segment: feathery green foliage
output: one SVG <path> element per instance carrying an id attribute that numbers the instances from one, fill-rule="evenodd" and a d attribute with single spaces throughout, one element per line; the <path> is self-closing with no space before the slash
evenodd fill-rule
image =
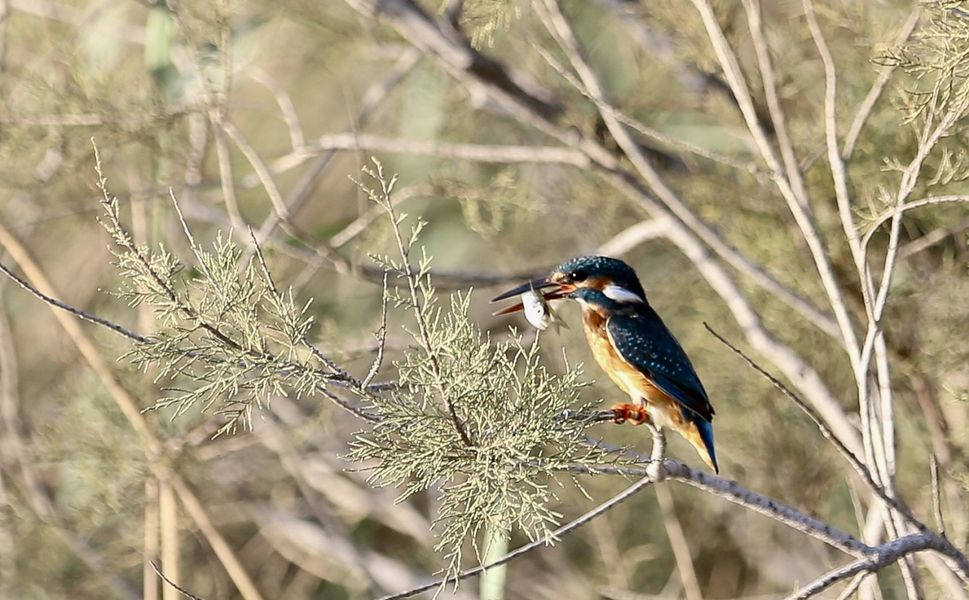
<path id="1" fill-rule="evenodd" d="M 402 499 L 421 491 L 436 489 L 441 494 L 438 549 L 447 559 L 446 573 L 451 576 L 460 569 L 463 543 L 469 538 L 474 541 L 485 527 L 500 531 L 519 529 L 533 539 L 547 534 L 561 516 L 548 506 L 556 499 L 553 487 L 555 469 L 579 460 L 589 463 L 608 459 L 583 441 L 582 433 L 588 422 L 566 416 L 584 387 L 580 367 L 568 367 L 563 375 L 552 374 L 542 364 L 537 341 L 528 346 L 517 332 L 508 340 L 495 343 L 469 319 L 469 294 L 453 295 L 448 309 L 439 305 L 429 274 L 430 259 L 424 254 L 416 271 L 412 271 L 408 259 L 425 223 L 417 221 L 406 240 L 400 229 L 407 215 L 396 215 L 390 201 L 395 180 L 386 178 L 379 162 L 374 161 L 374 168 L 364 168 L 364 173 L 379 185 L 375 190 L 362 183 L 361 188 L 390 214 L 400 252 L 399 259 L 379 258 L 384 267 L 405 277 L 409 293 L 392 292 L 393 303 L 411 310 L 417 324 L 410 332 L 416 344 L 396 363 L 402 391 L 392 397 L 375 400 L 372 411 L 379 417 L 373 429 L 357 434 L 349 455 L 352 460 L 372 463 L 374 483 L 402 486 Z"/>
<path id="2" fill-rule="evenodd" d="M 363 171 L 378 187 L 359 186 L 388 212 L 400 256 L 374 258 L 385 270 L 404 281 L 385 291 L 385 303 L 412 315 L 415 324 L 407 329 L 416 344 L 396 363 L 400 386 L 386 397 L 364 391 L 380 365 L 379 358 L 362 384 L 353 380 L 305 341 L 314 321 L 307 313 L 309 303 L 297 305 L 291 290 L 279 293 L 257 247 L 253 257 L 220 233 L 211 250 L 203 249 L 184 226 L 196 264 L 187 270 L 170 251 L 136 246 L 121 223 L 117 199 L 109 194 L 104 176 L 98 171 L 105 217 L 102 222 L 118 248 L 114 253 L 124 282 L 118 294 L 132 306 L 150 304 L 158 318 L 159 330 L 144 343 L 136 344 L 127 357 L 141 368 L 157 367 L 158 376 L 191 382 L 158 402 L 154 408 L 174 406 L 176 418 L 193 406 L 214 407 L 226 419 L 217 434 L 234 432 L 240 421 L 250 428 L 254 408 L 266 408 L 272 397 L 292 393 L 299 397 L 323 390 L 336 379 L 347 383 L 372 404 L 368 414 L 375 427 L 355 436 L 348 458 L 372 464 L 374 482 L 402 486 L 402 499 L 424 490 L 437 489 L 441 495 L 438 550 L 446 555 L 448 575 L 460 570 L 463 544 L 489 527 L 499 531 L 519 529 L 533 539 L 546 535 L 561 516 L 552 508 L 556 471 L 577 460 L 589 464 L 614 460 L 586 443 L 582 435 L 589 422 L 569 413 L 584 386 L 581 368 L 569 366 L 561 376 L 543 367 L 537 339 L 529 345 L 516 331 L 506 340 L 495 343 L 468 318 L 470 294 L 454 294 L 446 308 L 440 305 L 429 275 L 431 259 L 424 253 L 415 269 L 410 258 L 426 222 L 418 220 L 405 237 L 402 228 L 408 216 L 395 214 L 391 198 L 396 178 L 386 178 L 380 162 Z"/>
<path id="3" fill-rule="evenodd" d="M 969 154 L 966 153 L 963 126 L 969 111 L 969 12 L 964 1 L 939 0 L 925 4 L 927 15 L 925 23 L 906 43 L 880 57 L 879 62 L 899 68 L 910 77 L 901 91 L 900 100 L 904 123 L 912 126 L 917 149 L 900 154 L 886 154 L 882 171 L 899 174 L 903 201 L 912 190 L 959 193 L 963 190 L 957 185 L 969 178 Z M 871 186 L 875 199 L 863 219 L 878 224 L 898 206 L 899 198 L 878 186 Z M 925 166 L 925 174 L 920 176 L 923 162 Z"/>
<path id="4" fill-rule="evenodd" d="M 908 118 L 913 119 L 919 115 L 940 116 L 950 111 L 964 112 L 969 99 L 969 14 L 964 1 L 939 0 L 925 4 L 929 15 L 926 23 L 912 39 L 901 48 L 888 54 L 883 61 L 899 66 L 917 82 L 916 87 L 909 90 L 907 95 L 912 109 Z"/>
<path id="5" fill-rule="evenodd" d="M 217 413 L 226 419 L 216 434 L 233 433 L 241 422 L 250 429 L 253 407 L 264 408 L 273 396 L 284 396 L 293 391 L 298 398 L 327 385 L 331 380 L 346 377 L 309 345 L 305 338 L 314 321 L 307 313 L 310 304 L 297 305 L 291 289 L 282 294 L 277 290 L 259 252 L 247 258 L 245 251 L 219 233 L 210 251 L 199 246 L 186 225 L 184 229 L 197 264 L 188 270 L 161 244 L 156 250 L 136 245 L 121 223 L 117 198 L 110 195 L 98 161 L 98 186 L 102 193 L 103 223 L 118 248 L 113 252 L 123 281 L 117 295 L 133 306 L 149 304 L 157 317 L 158 331 L 144 343 L 136 344 L 125 357 L 141 368 L 156 367 L 158 377 L 193 382 L 188 388 L 169 388 L 171 394 L 159 400 L 153 408 L 176 406 L 173 418 L 200 404 L 204 410 L 218 404 Z M 322 370 L 320 360 L 329 371 Z"/>

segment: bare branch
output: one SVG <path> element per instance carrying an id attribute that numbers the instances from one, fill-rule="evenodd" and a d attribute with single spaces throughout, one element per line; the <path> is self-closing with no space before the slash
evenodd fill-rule
<path id="1" fill-rule="evenodd" d="M 8 277 L 25 290 L 47 304 L 54 306 L 70 313 L 84 320 L 107 328 L 127 338 L 140 343 L 149 343 L 150 339 L 118 324 L 77 308 L 47 295 L 35 288 L 0 262 L 0 270 Z M 4 232 L 0 230 L 0 240 L 3 239 Z"/>
<path id="2" fill-rule="evenodd" d="M 665 237 L 669 224 L 665 218 L 661 217 L 656 219 L 644 220 L 623 230 L 604 242 L 597 248 L 596 253 L 611 256 L 619 256 L 627 253 L 635 247 L 644 242 L 658 238 Z"/>
<path id="3" fill-rule="evenodd" d="M 676 512 L 672 496 L 667 483 L 655 485 L 656 496 L 676 563 L 676 567 L 683 585 L 687 600 L 701 600 L 703 596 L 701 590 L 693 564 L 693 560 L 688 541 Z"/>
<path id="4" fill-rule="evenodd" d="M 862 294 L 867 311 L 871 314 L 871 291 L 865 278 L 864 255 L 854 220 L 848 188 L 848 182 L 845 163 L 839 150 L 837 131 L 836 101 L 837 97 L 837 75 L 833 57 L 817 21 L 812 0 L 803 0 L 803 7 L 810 32 L 822 61 L 825 77 L 824 121 L 825 125 L 825 137 L 828 161 L 833 181 L 839 214 L 843 230 L 859 276 Z"/>
<path id="5" fill-rule="evenodd" d="M 915 209 L 933 205 L 949 203 L 969 203 L 969 195 L 963 194 L 954 195 L 932 196 L 917 200 L 912 201 L 895 207 L 878 217 L 873 223 L 869 225 L 869 230 L 862 239 L 862 246 L 867 248 L 872 238 L 880 227 L 886 222 L 905 212 Z"/>
<path id="6" fill-rule="evenodd" d="M 589 166 L 590 160 L 586 155 L 574 149 L 556 146 L 493 145 L 397 139 L 364 133 L 349 132 L 321 136 L 307 145 L 273 161 L 270 168 L 273 173 L 285 172 L 301 164 L 319 153 L 335 151 L 354 151 L 383 152 L 481 162 L 506 163 L 540 163 L 565 164 L 583 168 Z M 243 184 L 250 184 L 255 181 L 250 178 L 243 178 Z"/>
<path id="7" fill-rule="evenodd" d="M 234 124 L 226 120 L 221 123 L 222 129 L 241 151 L 255 171 L 269 198 L 274 211 L 280 221 L 284 222 L 288 221 L 290 214 L 289 208 L 285 203 L 275 183 L 269 170 L 259 155 Z M 257 236 L 260 242 L 264 239 Z"/>
<path id="8" fill-rule="evenodd" d="M 813 597 L 838 582 L 861 573 L 871 573 L 893 564 L 916 552 L 934 549 L 931 538 L 923 534 L 912 534 L 886 543 L 874 548 L 874 554 L 870 557 L 861 559 L 839 568 L 832 570 L 788 596 L 785 600 L 803 600 Z"/>
<path id="9" fill-rule="evenodd" d="M 149 564 L 152 569 L 163 581 L 183 595 L 191 600 L 204 600 L 204 599 L 191 593 L 174 582 L 163 573 L 154 561 L 149 561 Z"/>
<path id="10" fill-rule="evenodd" d="M 253 66 L 248 69 L 249 77 L 262 85 L 273 94 L 289 133 L 291 145 L 295 151 L 305 146 L 305 140 L 303 130 L 300 124 L 299 117 L 288 93 L 274 81 L 272 77 L 261 68 Z"/>
<path id="11" fill-rule="evenodd" d="M 874 108 L 896 68 L 894 64 L 882 66 L 868 93 L 860 105 L 845 137 L 844 145 L 841 155 L 845 162 L 850 160 L 856 147 L 858 139 Z M 903 45 L 912 35 L 921 17 L 921 6 L 917 4 L 904 24 L 894 43 L 896 47 Z"/>
<path id="12" fill-rule="evenodd" d="M 790 181 L 792 190 L 802 205 L 808 205 L 808 198 L 801 171 L 787 127 L 787 120 L 778 93 L 778 83 L 762 23 L 760 0 L 744 0 L 743 4 L 747 15 L 748 25 L 757 58 L 769 112 L 786 171 L 786 176 Z"/>
<path id="13" fill-rule="evenodd" d="M 774 182 L 788 206 L 810 250 L 823 287 L 833 310 L 841 333 L 843 345 L 854 367 L 859 363 L 859 345 L 843 294 L 834 275 L 830 257 L 822 241 L 809 206 L 800 202 L 788 178 L 783 175 L 783 170 L 771 144 L 759 121 L 752 97 L 736 56 L 729 44 L 709 0 L 692 0 L 701 17 L 716 55 L 739 105 L 750 133 L 767 166 L 774 174 Z"/>
<path id="14" fill-rule="evenodd" d="M 367 374 L 360 385 L 365 388 L 368 387 L 376 376 L 383 362 L 386 343 L 388 306 L 389 299 L 388 294 L 388 274 L 386 271 L 384 276 L 381 300 L 381 323 L 375 335 L 377 339 L 377 349 L 376 356 Z"/>
<path id="15" fill-rule="evenodd" d="M 969 216 L 951 225 L 938 228 L 914 240 L 902 245 L 899 250 L 899 260 L 904 260 L 935 245 L 952 236 L 954 236 L 969 229 Z"/>
<path id="16" fill-rule="evenodd" d="M 936 526 L 941 536 L 945 536 L 945 524 L 942 509 L 939 481 L 939 474 L 938 461 L 934 454 L 930 454 L 930 471 L 931 479 L 932 501 Z"/>

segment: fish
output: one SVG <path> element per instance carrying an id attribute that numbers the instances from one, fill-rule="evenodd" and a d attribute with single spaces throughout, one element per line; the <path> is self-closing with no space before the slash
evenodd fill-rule
<path id="1" fill-rule="evenodd" d="M 521 294 L 520 298 L 524 314 L 528 322 L 537 329 L 543 331 L 554 323 L 557 329 L 563 326 L 567 328 L 567 325 L 557 315 L 544 295 L 533 288 Z"/>

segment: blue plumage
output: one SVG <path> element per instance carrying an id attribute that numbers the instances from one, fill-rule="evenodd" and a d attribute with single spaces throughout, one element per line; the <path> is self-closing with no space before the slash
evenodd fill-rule
<path id="1" fill-rule="evenodd" d="M 666 424 L 686 438 L 714 470 L 718 470 L 714 444 L 712 421 L 715 413 L 703 385 L 685 351 L 646 299 L 646 294 L 634 270 L 622 260 L 599 256 L 588 256 L 571 259 L 556 268 L 549 277 L 534 280 L 495 297 L 494 302 L 531 290 L 553 288 L 543 294 L 546 299 L 573 298 L 583 306 L 583 324 L 590 346 L 597 361 L 617 385 L 629 394 L 631 402 L 618 404 L 613 407 L 617 422 L 643 423 L 655 418 L 660 426 Z M 495 314 L 504 314 L 522 310 L 520 303 Z"/>
<path id="2" fill-rule="evenodd" d="M 704 387 L 687 355 L 675 337 L 648 302 L 618 302 L 606 296 L 603 291 L 591 288 L 579 288 L 570 295 L 585 305 L 607 315 L 606 328 L 610 342 L 622 359 L 644 375 L 659 389 L 678 403 L 683 417 L 695 425 L 714 469 L 719 470 L 715 452 L 712 422 L 715 413 Z"/>
<path id="3" fill-rule="evenodd" d="M 617 350 L 625 360 L 648 375 L 652 381 L 666 393 L 678 401 L 687 412 L 709 422 L 713 418 L 714 412 L 705 390 L 688 357 L 676 339 L 650 305 L 644 303 L 613 310 L 607 324 L 608 332 Z"/>
<path id="4" fill-rule="evenodd" d="M 712 422 L 703 420 L 698 417 L 690 417 L 694 424 L 696 425 L 704 445 L 707 451 L 715 472 L 719 473 L 719 467 L 714 445 L 714 436 Z"/>

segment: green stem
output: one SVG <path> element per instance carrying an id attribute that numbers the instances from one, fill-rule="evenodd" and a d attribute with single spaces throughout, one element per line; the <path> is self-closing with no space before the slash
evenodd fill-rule
<path id="1" fill-rule="evenodd" d="M 507 565 L 503 564 L 485 570 L 480 577 L 480 600 L 504 600 L 505 584 L 507 569 Z M 508 531 L 494 526 L 487 526 L 484 543 L 485 553 L 482 563 L 487 564 L 494 561 L 508 553 L 510 535 Z"/>

